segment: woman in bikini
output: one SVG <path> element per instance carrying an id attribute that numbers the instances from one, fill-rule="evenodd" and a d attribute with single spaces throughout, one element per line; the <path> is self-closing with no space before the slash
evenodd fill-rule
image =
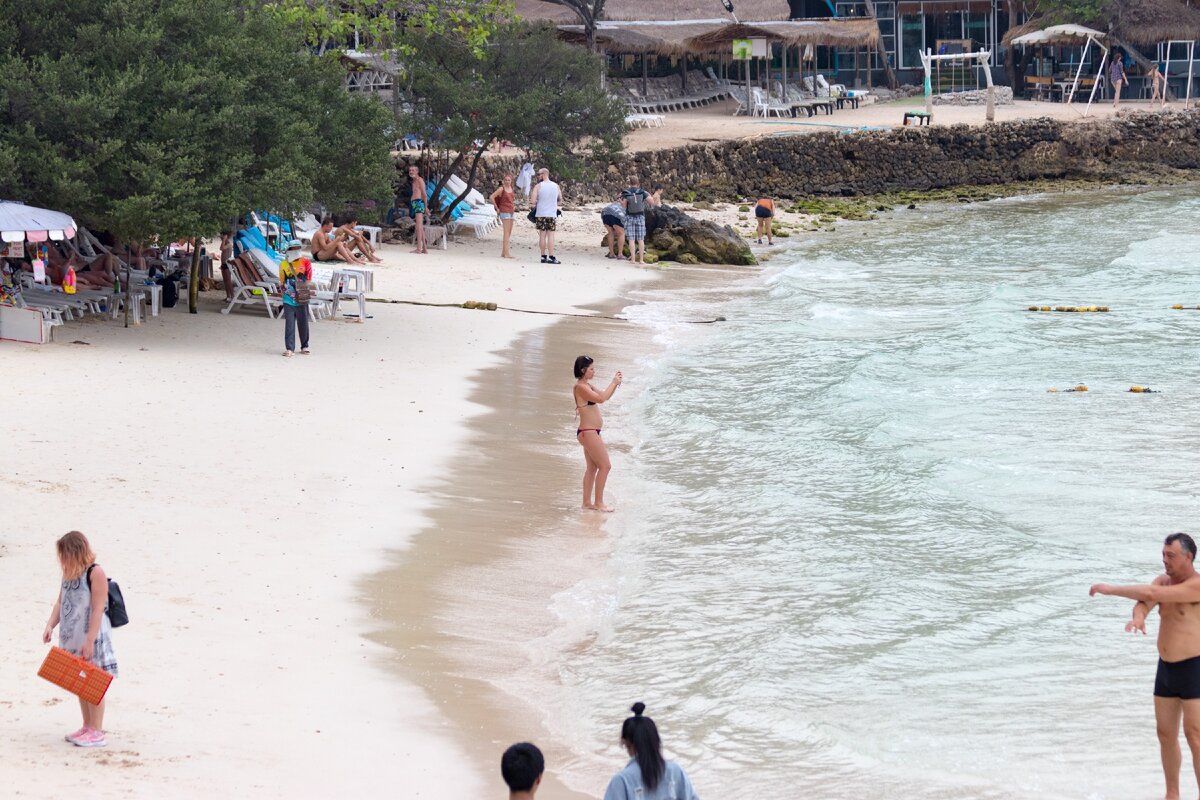
<path id="1" fill-rule="evenodd" d="M 574 374 L 577 380 L 573 391 L 578 419 L 577 438 L 584 451 L 586 465 L 583 481 L 583 508 L 607 512 L 614 510 L 603 501 L 603 493 L 611 465 L 607 449 L 601 438 L 602 420 L 598 405 L 609 400 L 622 381 L 622 373 L 618 371 L 606 389 L 602 391 L 595 389 L 590 382 L 595 374 L 593 359 L 586 355 L 577 357 L 574 366 Z"/>

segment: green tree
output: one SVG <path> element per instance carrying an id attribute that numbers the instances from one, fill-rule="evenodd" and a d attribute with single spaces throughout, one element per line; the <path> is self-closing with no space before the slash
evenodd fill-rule
<path id="1" fill-rule="evenodd" d="M 453 35 L 480 53 L 501 20 L 511 14 L 510 0 L 270 0 L 262 5 L 284 23 L 299 26 L 308 42 L 320 55 L 331 49 L 337 49 L 357 34 L 364 47 L 375 51 L 408 50 L 403 37 L 407 31 L 422 31 L 427 35 Z"/>
<path id="2" fill-rule="evenodd" d="M 457 154 L 446 174 L 430 196 L 436 198 L 449 175 L 471 160 L 463 197 L 473 186 L 478 164 L 489 143 L 496 139 L 512 141 L 558 174 L 576 175 L 587 161 L 609 158 L 622 149 L 625 108 L 601 86 L 599 57 L 585 50 L 562 42 L 553 30 L 510 23 L 498 30 L 481 57 L 477 57 L 468 44 L 449 36 L 429 36 L 413 39 L 414 59 L 424 67 L 411 75 L 411 112 L 401 116 L 401 124 L 435 146 Z"/>
<path id="3" fill-rule="evenodd" d="M 316 200 L 336 209 L 350 200 L 390 197 L 392 176 L 387 131 L 394 122 L 390 111 L 377 100 L 346 94 L 339 65 L 307 55 L 294 31 L 258 9 L 244 9 L 231 0 L 30 0 L 21 4 L 0 4 L 0 194 L 70 212 L 80 221 L 127 239 L 162 240 L 211 235 L 229 226 L 229 220 L 254 207 L 295 213 Z M 195 309 L 198 259 L 193 262 L 191 310 Z"/>

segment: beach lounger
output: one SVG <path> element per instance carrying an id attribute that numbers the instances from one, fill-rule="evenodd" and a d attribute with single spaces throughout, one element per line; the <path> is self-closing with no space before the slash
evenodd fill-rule
<path id="1" fill-rule="evenodd" d="M 275 310 L 282 307 L 282 298 L 278 293 L 278 282 L 269 283 L 260 275 L 252 258 L 248 253 L 244 253 L 227 262 L 233 288 L 233 296 L 220 313 L 227 314 L 236 306 L 263 306 L 267 311 L 269 318 L 275 319 Z"/>

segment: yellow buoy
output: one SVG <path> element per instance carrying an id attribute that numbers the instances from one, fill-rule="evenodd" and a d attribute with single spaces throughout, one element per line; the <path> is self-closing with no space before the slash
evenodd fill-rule
<path id="1" fill-rule="evenodd" d="M 1047 390 L 1048 393 L 1057 393 L 1060 391 L 1056 388 L 1052 388 Z"/>
<path id="2" fill-rule="evenodd" d="M 1029 306 L 1027 310 L 1033 312 L 1039 311 L 1038 310 L 1038 306 Z"/>
<path id="3" fill-rule="evenodd" d="M 1181 310 L 1184 308 L 1182 304 L 1176 304 L 1171 307 L 1171 308 L 1175 310 Z"/>
<path id="4" fill-rule="evenodd" d="M 1087 392 L 1089 388 L 1085 385 L 1081 384 L 1076 386 L 1075 386 L 1073 391 L 1080 392 Z"/>
<path id="5" fill-rule="evenodd" d="M 491 311 L 495 311 L 497 308 L 497 304 L 493 302 L 486 303 L 487 310 Z"/>
<path id="6" fill-rule="evenodd" d="M 1052 310 L 1050 306 L 1043 306 L 1039 309 L 1043 312 L 1048 312 Z"/>
<path id="7" fill-rule="evenodd" d="M 1129 392 L 1134 393 L 1145 393 L 1150 391 L 1149 387 L 1137 386 L 1132 386 L 1129 390 Z"/>

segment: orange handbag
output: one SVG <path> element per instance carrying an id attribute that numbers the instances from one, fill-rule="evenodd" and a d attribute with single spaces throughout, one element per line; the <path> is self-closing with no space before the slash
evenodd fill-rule
<path id="1" fill-rule="evenodd" d="M 102 701 L 113 679 L 112 675 L 94 664 L 54 645 L 50 650 L 38 672 L 39 676 L 76 695 L 90 704 L 97 705 Z"/>

